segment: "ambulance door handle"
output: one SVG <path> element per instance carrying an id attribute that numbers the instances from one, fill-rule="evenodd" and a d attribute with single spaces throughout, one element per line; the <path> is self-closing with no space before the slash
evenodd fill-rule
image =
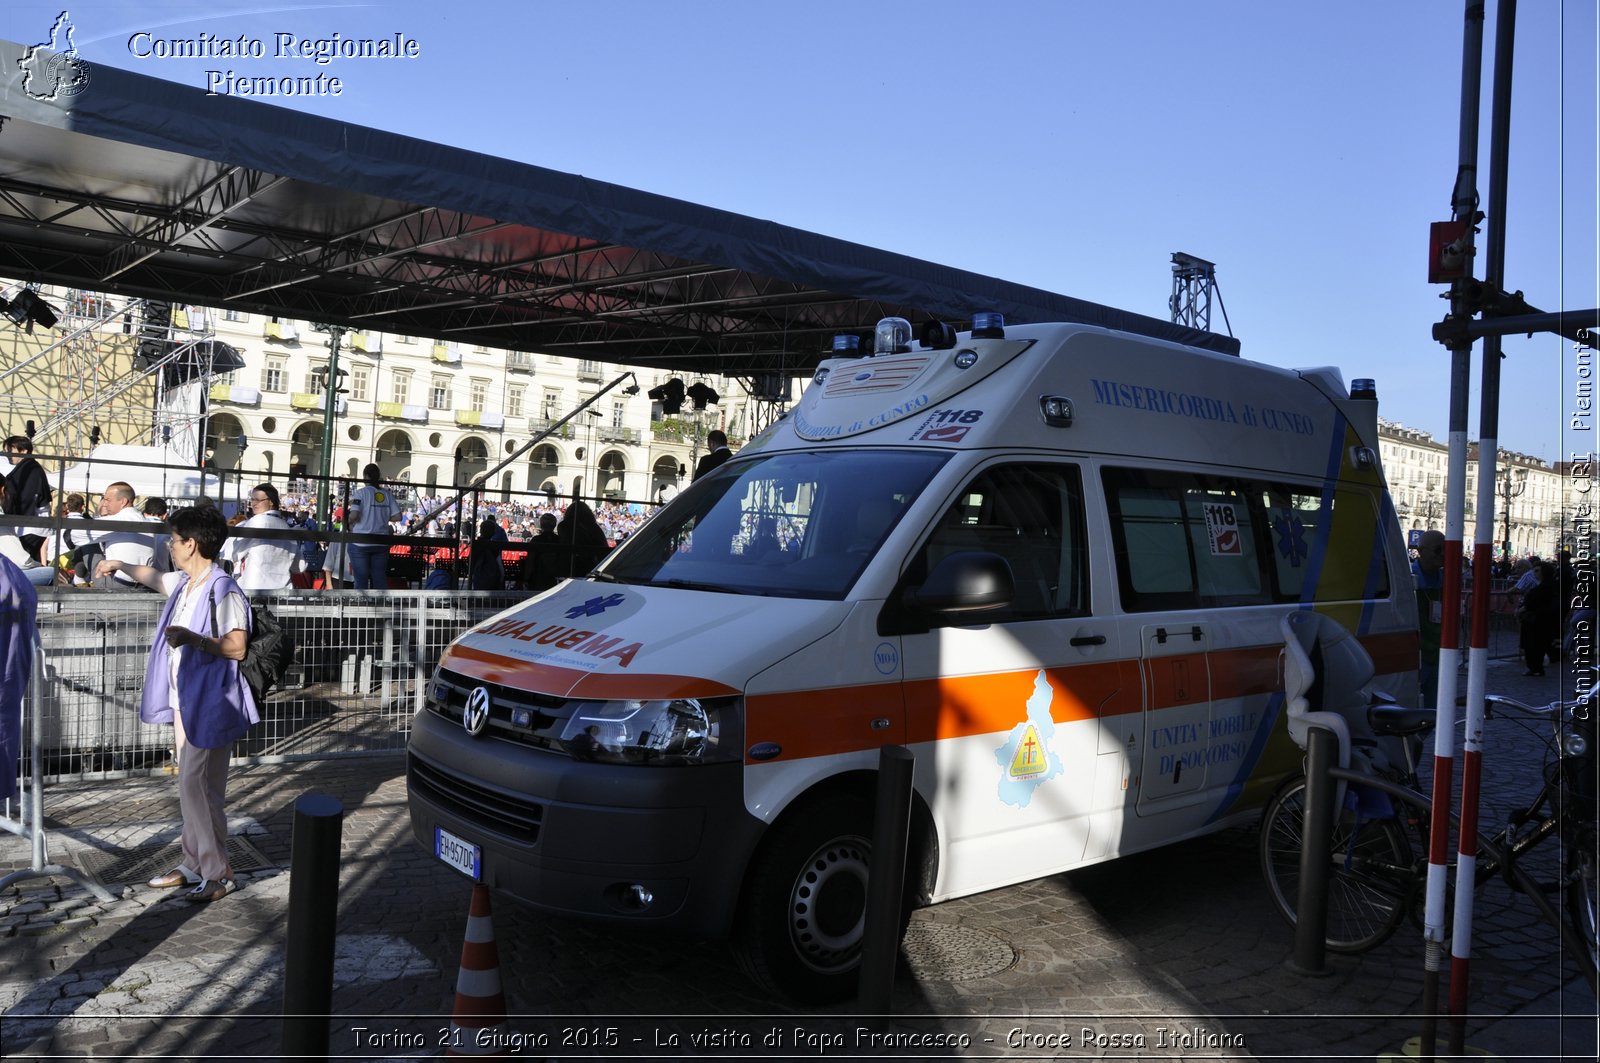
<path id="1" fill-rule="evenodd" d="M 890 719 L 881 717 L 872 719 L 870 726 L 872 730 L 885 730 L 889 728 L 890 724 Z"/>
<path id="2" fill-rule="evenodd" d="M 1106 636 L 1102 635 L 1092 635 L 1074 636 L 1069 639 L 1069 645 L 1076 647 L 1098 645 L 1103 645 L 1107 641 Z"/>

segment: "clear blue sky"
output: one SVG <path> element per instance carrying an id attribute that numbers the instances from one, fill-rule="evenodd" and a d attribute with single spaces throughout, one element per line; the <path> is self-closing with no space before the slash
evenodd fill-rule
<path id="1" fill-rule="evenodd" d="M 627 0 L 427 4 L 79 3 L 69 6 L 81 58 L 201 87 L 210 68 L 252 76 L 329 73 L 344 80 L 342 96 L 277 101 L 319 113 L 711 205 L 1164 318 L 1173 250 L 1215 260 L 1223 303 L 1247 357 L 1287 366 L 1336 365 L 1346 377 L 1375 376 L 1384 416 L 1443 435 L 1447 428 L 1447 356 L 1428 331 L 1446 307 L 1425 280 L 1428 222 L 1447 219 L 1458 150 L 1462 23 L 1461 0 L 1360 0 L 1333 6 L 1272 0 L 907 2 L 814 0 L 806 4 Z M 1518 19 L 1506 279 L 1543 310 L 1600 306 L 1597 276 L 1597 26 L 1594 0 L 1523 0 Z M 1562 339 L 1507 338 L 1501 445 L 1553 460 L 1595 444 L 1564 429 L 1575 401 L 1577 358 Z M 421 51 L 411 60 L 339 59 L 326 66 L 270 56 L 277 32 L 303 37 L 407 35 Z M 137 57 L 129 40 L 142 30 L 159 39 L 244 36 L 265 42 L 268 59 Z M 24 43 L 42 41 L 62 4 L 8 0 L 0 35 Z M 1479 190 L 1487 206 L 1488 111 L 1485 97 Z M 1484 43 L 1492 61 L 1494 3 Z M 1478 436 L 1477 389 L 1469 424 Z"/>

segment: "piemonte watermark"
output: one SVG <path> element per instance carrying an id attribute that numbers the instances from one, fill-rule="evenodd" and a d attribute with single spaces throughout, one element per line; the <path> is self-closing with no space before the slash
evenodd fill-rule
<path id="1" fill-rule="evenodd" d="M 246 62 L 255 60 L 306 61 L 322 69 L 340 60 L 413 60 L 422 57 L 421 44 L 401 31 L 382 37 L 351 37 L 337 32 L 323 37 L 306 37 L 290 32 L 276 32 L 265 38 L 243 34 L 230 38 L 206 31 L 187 37 L 163 37 L 146 29 L 132 34 L 126 42 L 130 56 L 140 60 L 181 59 L 222 59 Z M 204 70 L 207 95 L 268 96 L 342 96 L 346 87 L 344 79 L 319 69 L 314 75 L 276 75 L 254 76 L 231 68 Z"/>
<path id="2" fill-rule="evenodd" d="M 30 98 L 42 101 L 53 101 L 79 94 L 88 86 L 91 67 L 78 56 L 74 40 L 75 29 L 68 11 L 63 10 L 51 27 L 48 39 L 28 48 L 17 64 L 22 72 L 22 88 Z"/>

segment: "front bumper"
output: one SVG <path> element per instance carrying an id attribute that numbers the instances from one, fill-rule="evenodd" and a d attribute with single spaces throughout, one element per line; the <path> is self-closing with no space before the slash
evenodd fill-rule
<path id="1" fill-rule="evenodd" d="M 661 767 L 592 763 L 487 737 L 475 738 L 426 709 L 416 716 L 408 753 L 409 808 L 415 839 L 431 852 L 437 827 L 481 847 L 483 883 L 540 909 L 585 918 L 678 930 L 706 936 L 725 936 L 730 928 L 745 868 L 765 826 L 744 808 L 742 763 Z M 653 899 L 641 905 L 637 885 Z"/>

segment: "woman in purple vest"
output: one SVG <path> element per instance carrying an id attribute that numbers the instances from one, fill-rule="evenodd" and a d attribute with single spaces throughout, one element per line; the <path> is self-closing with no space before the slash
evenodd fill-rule
<path id="1" fill-rule="evenodd" d="M 182 862 L 170 872 L 149 881 L 151 888 L 189 887 L 181 895 L 197 901 L 214 901 L 237 888 L 225 849 L 227 832 L 224 804 L 228 763 L 232 746 L 260 717 L 239 665 L 248 648 L 250 621 L 249 603 L 235 581 L 214 563 L 228 534 L 222 515 L 210 508 L 182 508 L 169 515 L 171 560 L 176 571 L 164 573 L 151 567 L 112 560 L 100 561 L 96 576 L 119 571 L 168 596 L 158 622 L 145 678 L 140 714 L 143 722 L 175 725 L 182 835 Z"/>

